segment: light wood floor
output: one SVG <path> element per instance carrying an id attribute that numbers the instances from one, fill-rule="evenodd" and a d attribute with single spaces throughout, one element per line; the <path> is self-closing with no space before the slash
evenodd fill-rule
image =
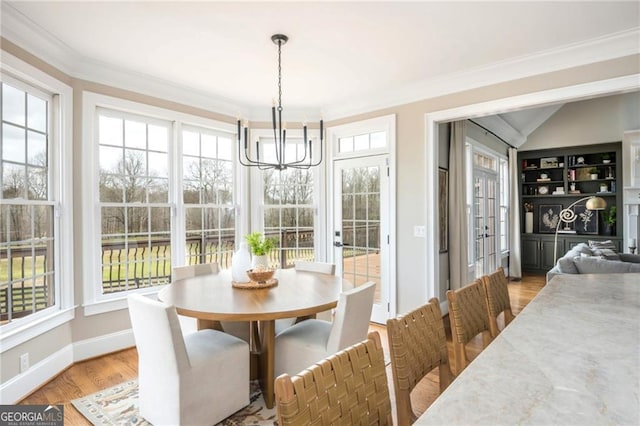
<path id="1" fill-rule="evenodd" d="M 81 362 L 75 364 L 23 400 L 21 404 L 64 404 L 64 416 L 65 424 L 72 425 L 87 425 L 91 424 L 70 404 L 71 400 L 99 391 L 137 377 L 137 353 L 135 348 L 132 348 Z M 513 312 L 517 315 L 535 296 L 545 284 L 545 275 L 527 275 L 519 282 L 510 282 L 509 287 L 510 298 Z M 435 399 L 438 395 L 439 389 L 437 370 L 425 377 L 412 394 L 412 403 L 418 414 L 424 411 Z M 480 335 L 466 347 L 468 355 L 471 360 L 481 351 L 482 343 Z M 371 330 L 376 330 L 380 332 L 385 352 L 388 353 L 386 327 L 379 325 L 371 324 Z M 450 331 L 447 317 L 445 317 L 445 326 L 447 333 L 450 359 L 454 359 Z M 390 368 L 388 367 L 388 381 L 393 405 L 393 385 Z"/>

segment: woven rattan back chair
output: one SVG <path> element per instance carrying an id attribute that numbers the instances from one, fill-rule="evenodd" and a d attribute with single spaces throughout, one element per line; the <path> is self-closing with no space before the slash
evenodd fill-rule
<path id="1" fill-rule="evenodd" d="M 476 279 L 473 283 L 456 290 L 450 290 L 446 292 L 448 303 L 449 313 L 449 317 L 451 325 L 454 354 L 455 375 L 459 375 L 468 364 L 468 360 L 465 348 L 466 344 L 479 334 L 482 333 L 483 344 L 485 348 L 493 339 L 490 331 L 488 311 L 484 287 L 480 279 Z"/>
<path id="2" fill-rule="evenodd" d="M 413 423 L 417 418 L 412 408 L 410 395 L 415 386 L 433 369 L 439 368 L 439 376 L 440 392 L 444 391 L 451 382 L 453 377 L 450 367 L 444 326 L 438 298 L 432 298 L 429 303 L 406 314 L 397 318 L 387 320 L 387 329 L 395 393 L 395 400 L 399 425 L 407 425 Z"/>
<path id="3" fill-rule="evenodd" d="M 292 425 L 388 425 L 392 424 L 391 407 L 383 351 L 378 332 L 370 332 L 366 340 L 351 346 L 324 359 L 295 375 L 282 374 L 275 380 L 275 391 L 279 426 Z"/>
<path id="4" fill-rule="evenodd" d="M 500 331 L 498 325 L 497 319 L 500 314 L 504 312 L 504 326 L 508 325 L 514 318 L 511 307 L 508 289 L 508 280 L 501 266 L 496 271 L 488 275 L 483 276 L 482 280 L 485 290 L 488 309 L 490 330 L 493 337 L 496 337 Z"/>

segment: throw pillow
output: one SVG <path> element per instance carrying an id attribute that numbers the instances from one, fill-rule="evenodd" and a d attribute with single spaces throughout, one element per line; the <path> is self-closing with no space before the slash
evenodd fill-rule
<path id="1" fill-rule="evenodd" d="M 611 241 L 612 240 L 598 241 L 594 241 L 590 240 L 588 241 L 590 249 L 609 249 L 613 250 L 617 252 L 617 248 L 616 244 Z"/>
<path id="2" fill-rule="evenodd" d="M 581 257 L 574 260 L 575 265 L 580 274 L 602 274 L 617 273 L 640 272 L 640 264 L 631 263 L 601 259 L 596 257 Z"/>
<path id="3" fill-rule="evenodd" d="M 602 249 L 594 249 L 593 251 L 595 256 L 598 256 L 604 259 L 620 261 L 621 259 L 620 255 L 613 250 L 604 248 Z"/>

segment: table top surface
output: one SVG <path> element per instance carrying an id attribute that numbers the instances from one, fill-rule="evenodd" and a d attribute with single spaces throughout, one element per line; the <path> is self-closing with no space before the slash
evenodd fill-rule
<path id="1" fill-rule="evenodd" d="M 415 424 L 582 424 L 640 424 L 640 273 L 595 275 L 564 274 L 554 277 L 499 336 L 472 362 L 434 402 Z"/>
<path id="2" fill-rule="evenodd" d="M 292 269 L 277 270 L 273 278 L 278 278 L 278 286 L 264 289 L 239 289 L 232 286 L 231 270 L 222 270 L 216 274 L 204 275 L 175 281 L 160 291 L 157 297 L 162 301 L 175 306 L 179 314 L 203 319 L 240 321 L 245 320 L 271 320 L 316 314 L 335 307 L 343 286 L 343 279 L 339 276 L 310 272 L 297 271 Z"/>

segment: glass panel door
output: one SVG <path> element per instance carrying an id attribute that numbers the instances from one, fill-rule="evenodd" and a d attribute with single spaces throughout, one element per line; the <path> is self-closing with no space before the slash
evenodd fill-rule
<path id="1" fill-rule="evenodd" d="M 474 253 L 475 277 L 478 278 L 493 271 L 498 267 L 497 244 L 496 236 L 497 224 L 496 210 L 497 208 L 497 180 L 496 176 L 488 173 L 477 171 L 474 172 L 474 192 L 473 209 Z"/>
<path id="2" fill-rule="evenodd" d="M 382 157 L 368 157 L 336 161 L 334 180 L 335 186 L 334 191 L 334 253 L 337 272 L 356 286 L 372 281 L 377 283 L 372 316 L 372 321 L 384 323 L 389 316 L 388 271 L 388 187 L 386 156 Z"/>

